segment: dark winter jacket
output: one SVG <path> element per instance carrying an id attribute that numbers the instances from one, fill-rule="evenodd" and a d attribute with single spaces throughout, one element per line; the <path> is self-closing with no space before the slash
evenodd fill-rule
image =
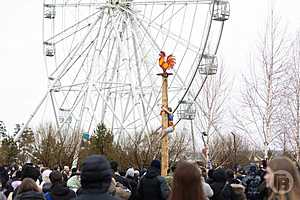
<path id="1" fill-rule="evenodd" d="M 226 174 L 224 169 L 217 169 L 216 171 L 215 169 L 213 176 L 213 180 L 214 180 L 210 185 L 212 189 L 214 194 L 211 200 L 224 200 L 223 194 L 225 189 L 226 179 Z"/>
<path id="2" fill-rule="evenodd" d="M 115 173 L 114 172 L 113 177 L 116 181 L 118 183 L 120 183 L 131 191 L 132 189 L 130 184 L 128 180 L 117 173 Z"/>
<path id="3" fill-rule="evenodd" d="M 234 179 L 227 182 L 223 192 L 223 196 L 225 200 L 246 200 L 245 189 L 245 188 L 238 179 Z"/>
<path id="4" fill-rule="evenodd" d="M 136 182 L 134 178 L 128 177 L 127 179 L 130 185 L 131 191 L 131 195 L 129 199 L 130 200 L 136 200 L 136 196 L 137 188 L 138 183 Z"/>
<path id="5" fill-rule="evenodd" d="M 154 168 L 150 168 L 146 174 L 141 180 L 138 187 L 137 192 L 137 199 L 140 200 L 163 200 L 167 199 L 169 194 L 170 190 L 166 181 L 163 176 L 162 178 L 160 175 L 160 171 L 158 169 Z"/>
<path id="6" fill-rule="evenodd" d="M 17 195 L 14 199 L 15 200 L 45 200 L 43 193 L 41 193 L 33 191 L 30 191 L 26 192 L 18 194 Z"/>
<path id="7" fill-rule="evenodd" d="M 50 183 L 44 183 L 42 187 L 43 194 L 44 193 L 45 193 L 49 192 L 52 186 L 52 184 Z"/>
<path id="8" fill-rule="evenodd" d="M 75 192 L 72 190 L 71 190 L 63 184 L 55 184 L 50 188 L 49 195 L 50 195 L 52 200 L 70 200 L 75 198 L 76 196 Z"/>
<path id="9" fill-rule="evenodd" d="M 117 198 L 110 195 L 102 189 L 81 189 L 77 192 L 78 198 L 77 196 L 76 200 L 121 200 Z"/>

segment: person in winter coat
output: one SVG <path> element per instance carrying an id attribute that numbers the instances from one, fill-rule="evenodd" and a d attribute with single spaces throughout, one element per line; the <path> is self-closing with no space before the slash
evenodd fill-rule
<path id="1" fill-rule="evenodd" d="M 42 181 L 41 186 L 43 193 L 45 193 L 49 192 L 50 189 L 52 184 L 51 183 L 50 179 L 49 177 L 52 171 L 48 169 L 47 169 L 43 171 L 42 176 Z"/>
<path id="2" fill-rule="evenodd" d="M 118 170 L 118 166 L 119 166 L 117 162 L 115 161 L 111 161 L 111 167 L 113 170 L 113 178 L 114 178 L 116 182 L 121 184 L 127 188 L 131 191 L 132 190 L 129 183 L 127 179 L 120 175 L 119 171 Z"/>
<path id="3" fill-rule="evenodd" d="M 40 171 L 30 163 L 25 164 L 22 168 L 21 174 L 21 178 L 22 182 L 25 178 L 30 178 L 34 180 L 37 184 L 38 180 L 39 175 L 40 177 Z M 15 198 L 17 194 L 18 190 L 18 188 L 21 186 L 17 186 L 14 191 L 10 195 L 12 199 L 16 199 Z"/>
<path id="4" fill-rule="evenodd" d="M 173 187 L 169 200 L 205 200 L 203 189 L 202 178 L 200 171 L 196 166 L 190 163 L 184 161 L 180 161 L 177 165 L 174 175 L 173 182 Z"/>
<path id="5" fill-rule="evenodd" d="M 170 189 L 164 177 L 160 176 L 160 170 L 161 164 L 159 160 L 153 160 L 149 169 L 146 174 L 142 177 L 138 186 L 137 193 L 137 199 L 140 200 L 165 200 L 169 197 Z"/>
<path id="6" fill-rule="evenodd" d="M 260 198 L 259 187 L 261 183 L 261 179 L 259 175 L 257 173 L 257 168 L 255 164 L 251 164 L 250 168 L 249 169 L 248 175 L 243 179 L 243 183 L 246 187 L 246 193 L 245 191 L 248 200 L 257 200 Z"/>
<path id="7" fill-rule="evenodd" d="M 129 183 L 131 190 L 131 195 L 129 199 L 130 200 L 134 200 L 136 199 L 136 195 L 137 185 L 138 184 L 135 178 L 135 172 L 134 168 L 129 168 L 126 173 L 125 177 Z"/>
<path id="8" fill-rule="evenodd" d="M 227 181 L 223 191 L 223 198 L 226 200 L 246 200 L 245 192 L 245 188 L 241 183 L 239 180 L 234 178 L 234 173 L 231 169 L 227 169 L 229 170 L 226 170 L 226 177 Z"/>
<path id="9" fill-rule="evenodd" d="M 226 174 L 224 169 L 218 168 L 220 169 L 216 169 L 213 174 L 213 181 L 210 185 L 212 189 L 214 194 L 211 199 L 212 200 L 224 200 L 223 194 L 224 192 L 226 181 Z"/>
<path id="10" fill-rule="evenodd" d="M 44 196 L 41 190 L 37 185 L 33 179 L 29 178 L 24 178 L 22 182 L 18 189 L 18 191 L 16 197 L 15 196 L 14 200 L 45 200 Z"/>
<path id="11" fill-rule="evenodd" d="M 202 177 L 202 186 L 204 195 L 204 199 L 206 200 L 210 200 L 208 199 L 211 198 L 213 195 L 214 194 L 212 189 L 208 183 L 206 183 L 204 177 Z"/>
<path id="12" fill-rule="evenodd" d="M 75 192 L 67 187 L 63 181 L 63 175 L 58 171 L 52 171 L 49 177 L 52 185 L 49 191 L 45 195 L 47 200 L 70 200 L 75 198 L 76 196 Z"/>
<path id="13" fill-rule="evenodd" d="M 71 189 L 76 192 L 77 192 L 78 189 L 81 188 L 80 177 L 80 169 L 76 169 L 76 173 L 73 172 L 73 174 L 69 179 L 67 182 L 67 187 Z"/>
<path id="14" fill-rule="evenodd" d="M 110 164 L 107 160 L 106 157 L 99 155 L 93 155 L 88 157 L 87 157 L 85 161 L 83 163 L 81 169 L 81 184 L 82 188 L 80 188 L 77 192 L 77 196 L 76 200 L 118 200 L 118 199 L 108 194 L 108 190 L 111 184 L 112 178 L 112 170 L 110 166 Z"/>
<path id="15" fill-rule="evenodd" d="M 234 178 L 234 172 L 231 170 L 227 170 L 226 173 L 227 182 L 223 192 L 223 196 L 224 200 L 247 200 L 245 193 L 245 188 L 240 180 Z"/>

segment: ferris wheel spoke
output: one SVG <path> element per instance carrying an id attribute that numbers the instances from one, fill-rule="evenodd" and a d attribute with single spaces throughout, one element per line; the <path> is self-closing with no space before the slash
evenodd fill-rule
<path id="1" fill-rule="evenodd" d="M 63 67 L 62 71 L 61 69 L 61 74 L 57 77 L 59 77 L 58 79 L 60 79 L 60 75 L 61 76 L 68 67 L 69 63 L 70 64 L 77 53 L 84 45 L 89 36 L 94 28 L 96 27 L 97 23 L 101 18 L 100 16 L 93 24 L 90 28 L 86 35 L 84 37 L 82 41 L 81 41 L 76 45 L 75 46 L 70 53 L 71 54 L 68 54 L 58 66 L 51 74 L 50 77 L 54 77 L 55 73 L 56 73 Z M 78 55 L 75 62 L 83 55 L 81 54 L 89 48 L 84 48 L 86 49 Z M 91 41 L 88 45 L 88 47 L 93 43 Z"/>
<path id="2" fill-rule="evenodd" d="M 82 24 L 99 13 L 99 14 L 103 14 L 104 10 L 98 10 L 87 17 L 72 25 L 66 28 L 62 31 L 47 39 L 46 42 L 50 42 L 54 40 L 58 37 L 63 37 L 62 35 L 67 33 L 68 32 L 72 31 L 73 28 L 77 29 L 76 27 Z M 81 29 L 83 29 L 91 25 L 89 22 L 87 25 L 83 25 Z M 72 35 L 77 32 L 79 31 L 75 30 Z M 69 35 L 71 35 L 70 33 Z"/>
<path id="3" fill-rule="evenodd" d="M 195 45 L 183 38 L 169 30 L 165 28 L 161 25 L 157 24 L 156 22 L 150 23 L 150 20 L 146 18 L 141 16 L 139 17 L 135 16 L 135 18 L 138 24 L 140 24 L 141 27 L 140 28 L 147 33 L 147 36 L 150 35 L 145 27 L 145 26 L 142 21 L 143 21 L 147 24 L 146 25 L 158 31 L 160 31 L 160 33 L 167 36 L 174 41 L 178 42 L 178 44 L 179 44 L 186 48 L 194 53 L 197 53 L 199 48 L 199 47 Z"/>

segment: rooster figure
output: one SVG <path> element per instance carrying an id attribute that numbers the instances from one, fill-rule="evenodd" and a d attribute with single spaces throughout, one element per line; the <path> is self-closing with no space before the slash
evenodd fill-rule
<path id="1" fill-rule="evenodd" d="M 166 56 L 165 52 L 161 51 L 159 55 L 160 56 L 159 60 L 159 64 L 161 68 L 162 68 L 164 73 L 166 73 L 166 71 L 173 68 L 173 67 L 176 63 L 175 57 L 172 54 L 166 57 Z"/>

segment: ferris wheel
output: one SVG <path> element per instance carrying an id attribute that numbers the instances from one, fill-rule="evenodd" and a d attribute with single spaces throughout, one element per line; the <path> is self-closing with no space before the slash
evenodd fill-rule
<path id="1" fill-rule="evenodd" d="M 155 74 L 160 72 L 157 61 L 159 52 L 164 51 L 175 56 L 177 61 L 172 73 L 169 84 L 169 105 L 177 110 L 182 102 L 189 99 L 196 99 L 199 94 L 199 89 L 206 76 L 217 73 L 217 61 L 216 56 L 222 34 L 224 23 L 229 17 L 230 13 L 229 2 L 222 0 L 62 0 L 44 0 L 43 27 L 43 43 L 45 64 L 49 86 L 44 97 L 31 116 L 25 127 L 35 118 L 56 124 L 58 130 L 63 129 L 69 131 L 79 130 L 90 134 L 97 123 L 102 122 L 117 136 L 134 132 L 151 132 L 161 125 L 160 113 L 161 107 L 161 78 Z"/>

